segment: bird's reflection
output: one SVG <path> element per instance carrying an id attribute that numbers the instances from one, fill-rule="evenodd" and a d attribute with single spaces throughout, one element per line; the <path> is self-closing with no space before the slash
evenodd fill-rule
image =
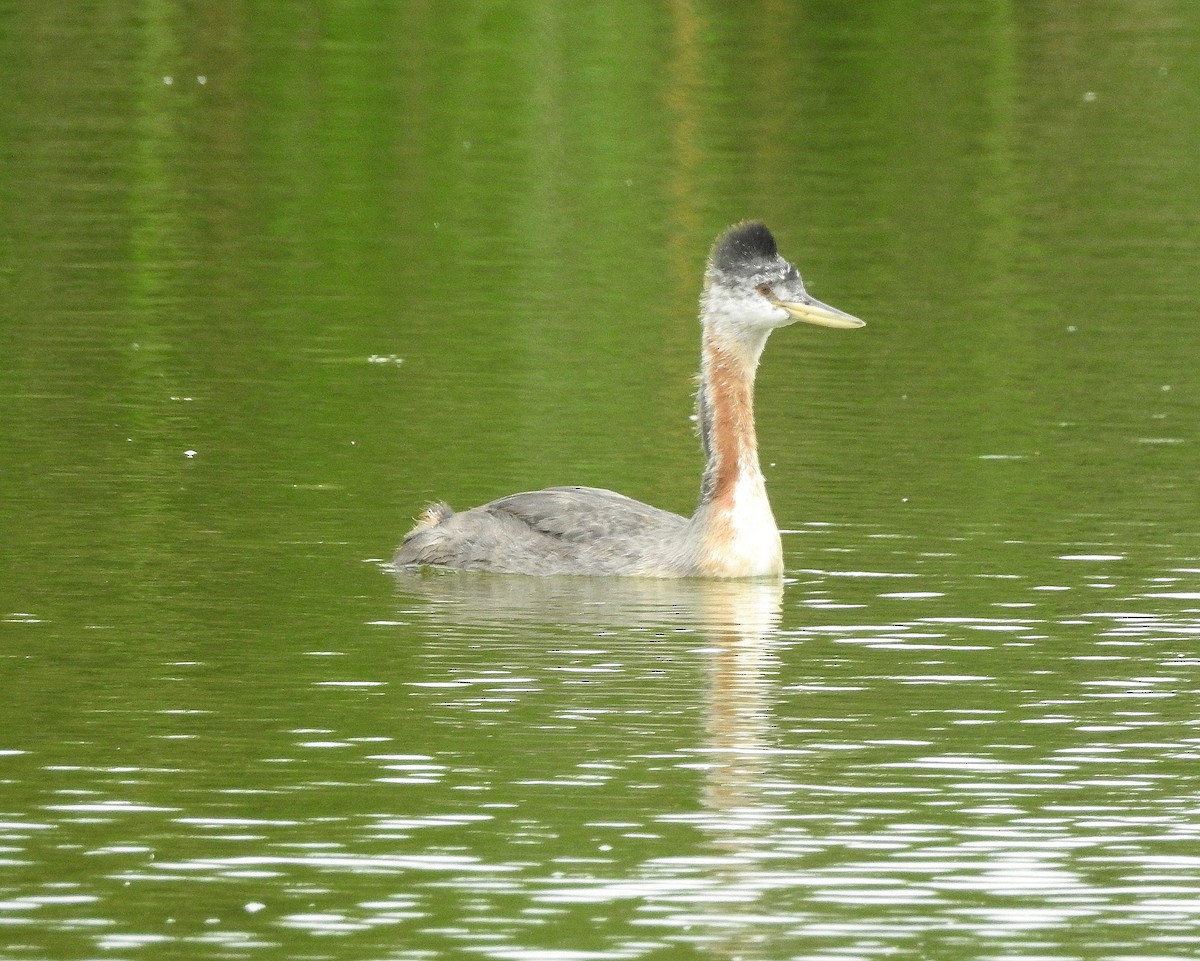
<path id="1" fill-rule="evenodd" d="M 440 639 L 527 643 L 542 638 L 554 646 L 570 635 L 658 639 L 683 634 L 704 663 L 708 684 L 697 696 L 703 699 L 704 735 L 700 744 L 675 746 L 681 762 L 704 770 L 698 812 L 663 812 L 652 816 L 691 822 L 720 860 L 709 864 L 701 877 L 665 858 L 642 861 L 634 877 L 650 883 L 656 893 L 647 895 L 646 909 L 666 924 L 677 911 L 680 925 L 694 929 L 699 915 L 690 907 L 694 897 L 709 898 L 713 883 L 733 903 L 754 902 L 763 894 L 754 877 L 769 851 L 778 805 L 763 797 L 776 742 L 772 705 L 777 663 L 775 648 L 781 617 L 784 584 L 777 581 L 740 581 L 554 577 L 544 578 L 445 572 L 401 572 L 396 575 L 401 609 L 431 623 Z M 766 958 L 757 926 L 736 922 L 736 911 L 711 929 L 708 951 L 714 957 Z M 603 887 L 607 882 L 593 877 L 580 882 Z"/>
<path id="2" fill-rule="evenodd" d="M 601 633 L 616 632 L 666 635 L 685 632 L 703 640 L 707 649 L 708 684 L 705 711 L 707 742 L 701 749 L 709 762 L 703 802 L 714 811 L 730 811 L 752 802 L 771 736 L 770 685 L 776 659 L 772 644 L 781 619 L 783 583 L 773 580 L 762 581 L 500 576 L 452 572 L 399 572 L 395 575 L 400 596 L 421 601 L 421 607 L 445 635 L 520 635 L 586 629 Z"/>
<path id="3" fill-rule="evenodd" d="M 605 626 L 613 630 L 655 628 L 663 630 L 693 629 L 715 643 L 762 641 L 778 625 L 783 593 L 782 583 L 772 579 L 757 581 L 643 578 L 535 577 L 473 574 L 460 572 L 397 570 L 395 576 L 399 596 L 424 600 L 430 613 L 441 611 L 443 619 L 488 626 L 543 624 L 568 627 Z"/>

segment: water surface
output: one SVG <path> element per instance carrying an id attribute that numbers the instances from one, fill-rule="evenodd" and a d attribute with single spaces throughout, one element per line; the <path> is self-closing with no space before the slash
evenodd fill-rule
<path id="1" fill-rule="evenodd" d="M 1 185 L 0 512 L 7 532 L 0 558 L 0 954 L 14 958 L 691 958 L 1186 959 L 1200 951 L 1197 646 L 1200 637 L 1199 384 L 1193 279 L 1200 274 L 1197 14 L 1186 4 L 870 4 L 569 6 L 365 2 L 265 9 L 122 3 L 69 12 L 44 3 L 0 13 Z M 686 514 L 698 495 L 700 457 L 689 417 L 698 346 L 696 299 L 707 246 L 723 226 L 750 215 L 767 220 L 817 296 L 869 321 L 862 332 L 785 329 L 768 346 L 758 386 L 760 446 L 787 559 L 783 585 L 391 575 L 382 565 L 415 513 L 435 496 L 461 508 L 515 490 L 565 483 L 607 486 Z"/>

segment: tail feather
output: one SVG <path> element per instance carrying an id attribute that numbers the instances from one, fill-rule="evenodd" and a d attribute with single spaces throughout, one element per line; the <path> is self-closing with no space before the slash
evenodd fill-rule
<path id="1" fill-rule="evenodd" d="M 437 502 L 427 506 L 423 512 L 416 518 L 414 526 L 404 537 L 392 560 L 395 566 L 408 566 L 436 562 L 429 557 L 430 548 L 442 538 L 434 530 L 455 515 L 455 511 L 445 502 Z"/>
<path id="2" fill-rule="evenodd" d="M 405 537 L 405 541 L 421 531 L 428 529 L 444 522 L 454 515 L 454 511 L 446 502 L 436 502 L 428 505 L 425 509 L 416 519 L 415 526 Z"/>

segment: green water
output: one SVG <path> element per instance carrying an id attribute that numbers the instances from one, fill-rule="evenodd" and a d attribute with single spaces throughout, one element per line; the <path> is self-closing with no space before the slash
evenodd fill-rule
<path id="1" fill-rule="evenodd" d="M 1200 951 L 1200 331 L 1200 12 L 1188 3 L 367 3 L 0 4 L 0 520 L 0 958 L 604 959 L 1193 959 Z M 760 443 L 789 573 L 783 586 L 393 575 L 381 563 L 428 499 L 466 506 L 517 490 L 567 483 L 607 486 L 686 514 L 698 495 L 700 456 L 689 418 L 698 347 L 696 302 L 706 249 L 720 228 L 745 217 L 764 218 L 817 297 L 869 321 L 859 333 L 789 328 L 772 337 L 758 381 Z"/>

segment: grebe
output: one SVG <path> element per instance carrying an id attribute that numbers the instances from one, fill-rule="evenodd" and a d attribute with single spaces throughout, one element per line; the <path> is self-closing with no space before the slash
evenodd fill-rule
<path id="1" fill-rule="evenodd" d="M 698 507 L 689 519 L 601 488 L 559 487 L 511 495 L 457 514 L 445 503 L 429 505 L 397 550 L 393 562 L 396 567 L 431 566 L 462 570 L 539 575 L 625 575 L 629 576 L 740 578 L 782 575 L 782 543 L 768 500 L 758 458 L 752 406 L 756 367 L 771 330 L 800 321 L 844 330 L 864 326 L 864 322 L 808 296 L 796 267 L 778 255 L 773 234 L 761 222 L 745 222 L 727 229 L 715 242 L 707 262 L 701 301 L 702 348 L 697 407 L 698 430 L 706 460 Z"/>

